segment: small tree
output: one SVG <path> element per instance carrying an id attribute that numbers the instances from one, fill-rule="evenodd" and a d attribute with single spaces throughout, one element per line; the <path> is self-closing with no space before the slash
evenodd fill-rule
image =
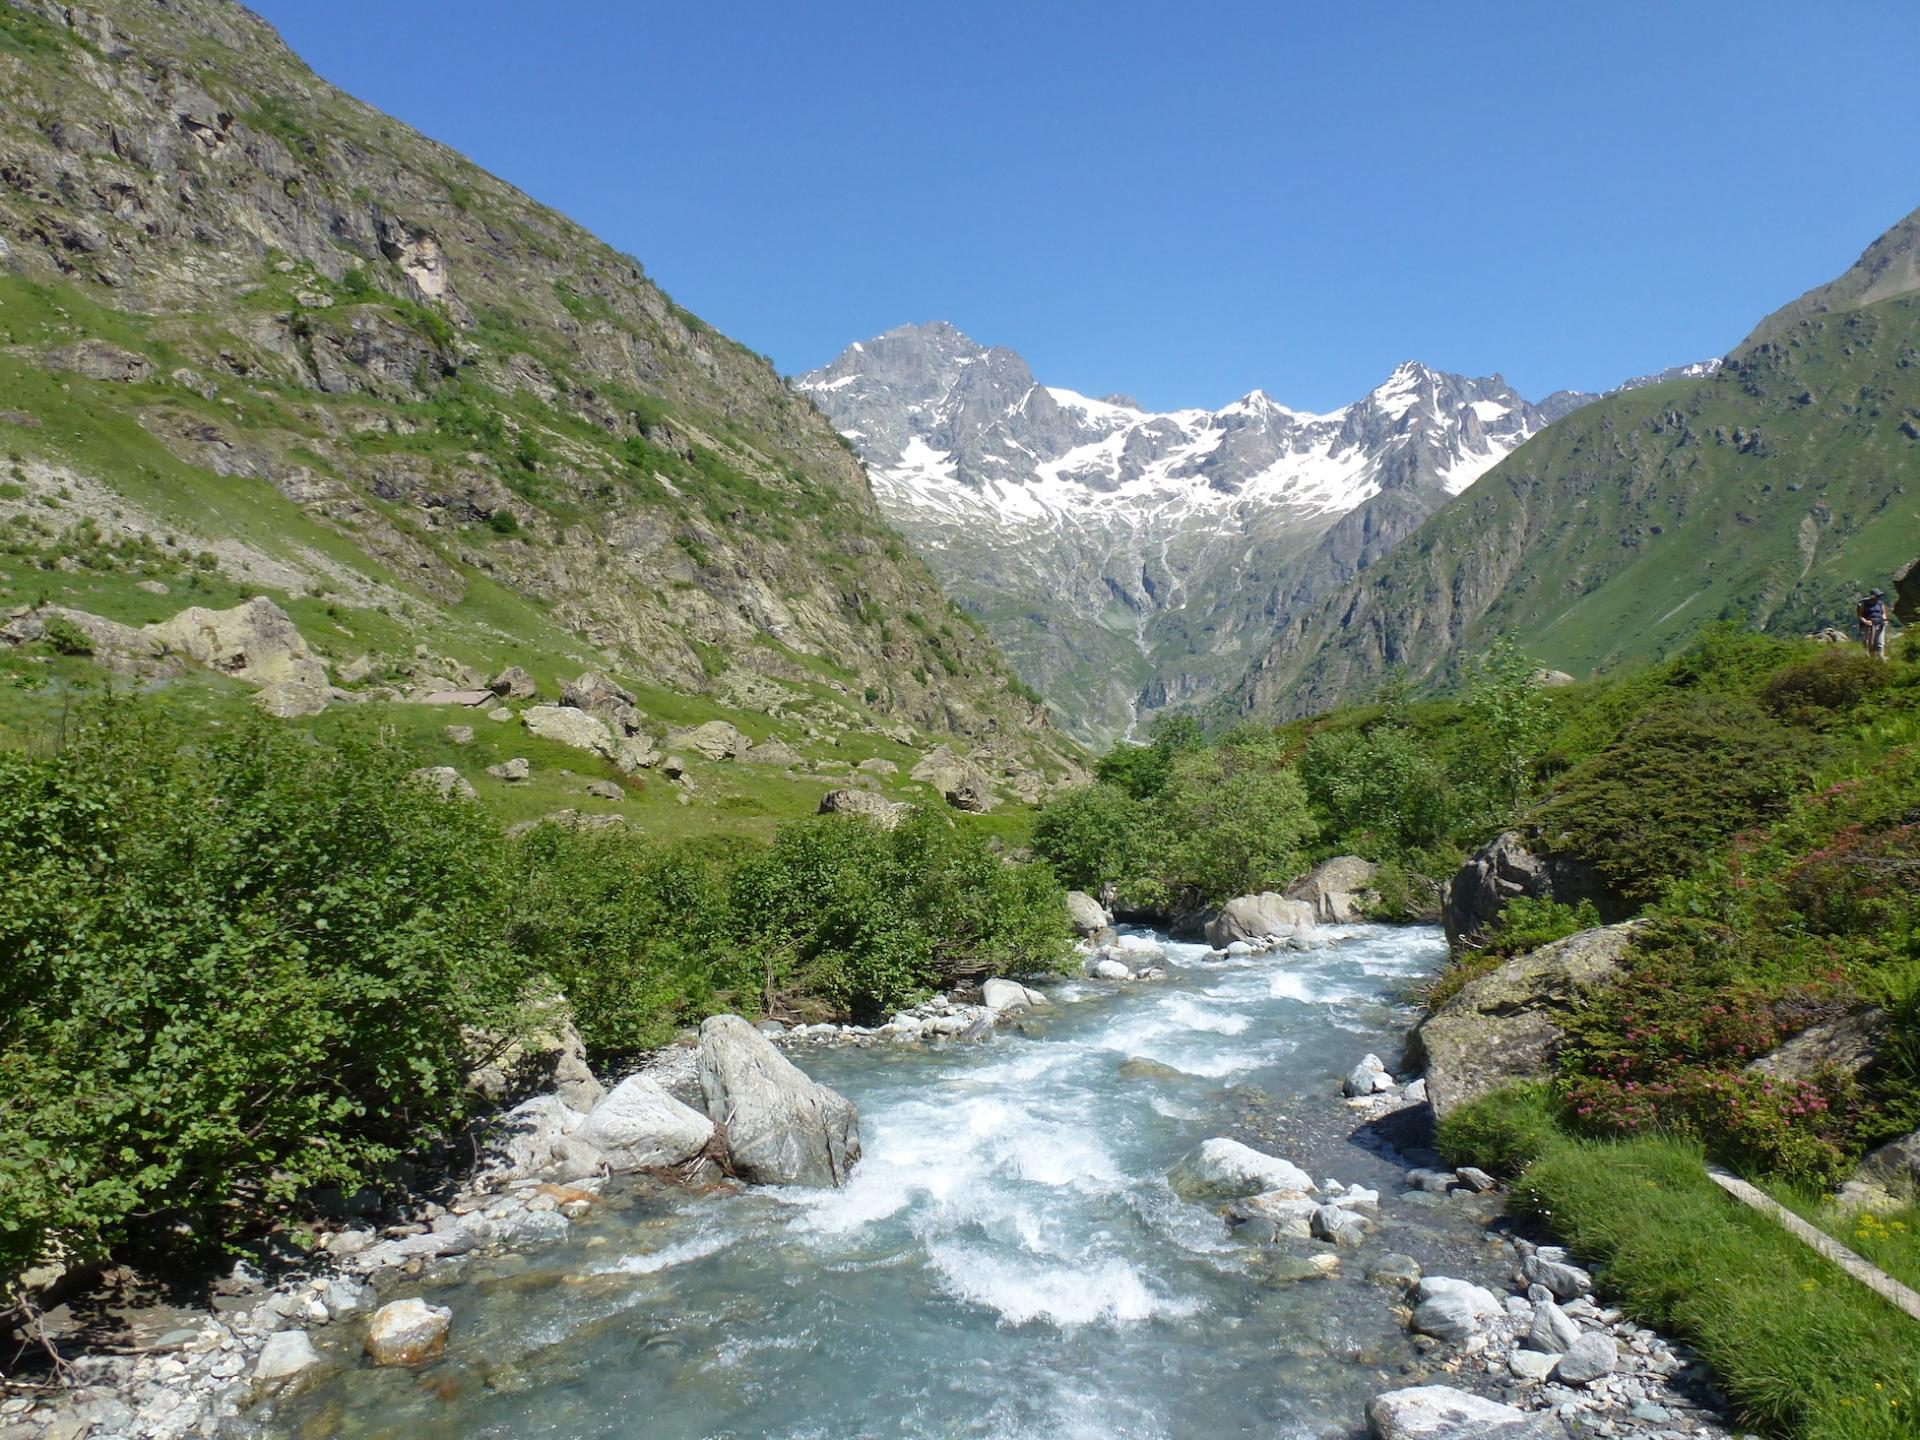
<path id="1" fill-rule="evenodd" d="M 1546 747 L 1551 720 L 1537 665 L 1509 639 L 1501 638 L 1478 664 L 1469 683 L 1467 709 L 1478 730 L 1487 760 L 1487 783 L 1504 822 L 1516 819 L 1529 793 L 1535 765 Z"/>

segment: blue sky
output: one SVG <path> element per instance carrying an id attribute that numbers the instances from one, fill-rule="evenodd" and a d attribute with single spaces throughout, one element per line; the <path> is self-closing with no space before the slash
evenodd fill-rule
<path id="1" fill-rule="evenodd" d="M 1603 388 L 1629 375 L 1723 352 L 1768 310 L 1844 269 L 1874 236 L 1920 204 L 1920 30 L 1908 1 L 1758 3 L 1061 3 L 633 4 L 580 0 L 563 7 L 494 0 L 250 0 L 326 78 L 459 150 L 638 257 L 675 299 L 793 373 L 826 362 L 849 342 L 904 322 L 939 318 L 1024 354 L 1042 379 L 1094 394 L 1123 391 L 1156 408 L 1222 403 L 1257 386 L 1295 407 L 1330 408 L 1356 397 L 1407 357 L 1466 373 L 1501 372 L 1524 393 Z"/>

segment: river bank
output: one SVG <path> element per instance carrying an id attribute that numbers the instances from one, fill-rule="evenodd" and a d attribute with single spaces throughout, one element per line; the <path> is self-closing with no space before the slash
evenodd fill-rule
<path id="1" fill-rule="evenodd" d="M 88 1379 L 107 1392 L 89 1405 L 10 1415 L 4 1436 L 334 1436 L 629 1433 L 635 1405 L 646 1407 L 648 1434 L 1188 1435 L 1352 1436 L 1372 1396 L 1433 1380 L 1593 1422 L 1588 1433 L 1721 1436 L 1685 1355 L 1570 1294 L 1570 1322 L 1617 1341 L 1617 1374 L 1566 1387 L 1521 1374 L 1536 1303 L 1516 1294 L 1451 1340 L 1407 1330 L 1423 1299 L 1406 1288 L 1422 1274 L 1505 1294 L 1529 1258 L 1493 1196 L 1435 1176 L 1415 1087 L 1346 1099 L 1340 1081 L 1371 1050 L 1394 1060 L 1410 1019 L 1404 987 L 1438 963 L 1444 946 L 1432 931 L 1327 927 L 1315 949 L 1229 955 L 1134 932 L 1124 945 L 1158 981 L 1079 979 L 1042 986 L 1046 1000 L 981 1031 L 982 1012 L 952 1000 L 871 1031 L 808 1029 L 782 1038 L 807 1071 L 862 1105 L 867 1155 L 842 1191 L 681 1189 L 642 1179 L 561 1188 L 520 1181 L 475 1209 L 464 1196 L 406 1222 L 418 1231 L 332 1244 L 335 1273 L 274 1290 L 151 1355 L 103 1363 Z M 1329 1198 L 1358 1197 L 1347 1209 L 1370 1229 L 1347 1246 L 1221 1220 L 1214 1202 L 1181 1196 L 1165 1177 L 1194 1148 L 1214 1137 L 1239 1140 L 1303 1166 Z M 368 1303 L 416 1293 L 453 1312 L 447 1356 L 417 1370 L 372 1370 L 357 1353 Z M 288 1380 L 257 1374 L 269 1337 L 306 1327 L 316 1361 Z M 476 1214 L 495 1230 L 485 1243 L 436 1254 Z"/>

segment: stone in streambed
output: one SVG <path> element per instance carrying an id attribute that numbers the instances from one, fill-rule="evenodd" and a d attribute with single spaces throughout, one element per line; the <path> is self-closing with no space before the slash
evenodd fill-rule
<path id="1" fill-rule="evenodd" d="M 1594 1283 L 1590 1273 L 1578 1267 L 1536 1253 L 1526 1257 L 1522 1265 L 1523 1278 L 1530 1284 L 1542 1285 L 1553 1294 L 1556 1300 L 1568 1301 L 1592 1291 Z"/>
<path id="2" fill-rule="evenodd" d="M 432 1306 L 417 1297 L 387 1303 L 375 1313 L 365 1340 L 365 1350 L 375 1364 L 383 1366 L 412 1366 L 436 1358 L 444 1351 L 452 1316 L 450 1308 Z"/>
<path id="3" fill-rule="evenodd" d="M 1553 1355 L 1564 1354 L 1581 1336 L 1580 1330 L 1558 1305 L 1550 1299 L 1536 1304 L 1532 1325 L 1525 1344 L 1532 1350 Z"/>
<path id="4" fill-rule="evenodd" d="M 1552 1415 L 1529 1415 L 1513 1407 L 1445 1386 L 1429 1385 L 1388 1392 L 1374 1397 L 1367 1405 L 1366 1414 L 1373 1440 L 1566 1440 L 1566 1427 Z"/>
<path id="5" fill-rule="evenodd" d="M 1304 1171 L 1292 1163 L 1230 1139 L 1216 1138 L 1206 1141 L 1179 1161 L 1168 1174 L 1169 1183 L 1182 1198 L 1228 1200 L 1276 1190 L 1306 1195 L 1318 1194 L 1318 1187 Z"/>
<path id="6" fill-rule="evenodd" d="M 823 1187 L 842 1185 L 861 1153 L 858 1110 L 840 1094 L 809 1079 L 744 1019 L 734 1014 L 711 1017 L 701 1025 L 698 1072 L 708 1118 L 724 1129 L 734 1171 L 752 1182 Z"/>
<path id="7" fill-rule="evenodd" d="M 716 1130 L 711 1119 L 677 1100 L 650 1076 L 639 1074 L 626 1078 L 591 1110 L 573 1133 L 573 1141 L 596 1150 L 614 1173 L 679 1166 L 703 1153 Z"/>
<path id="8" fill-rule="evenodd" d="M 262 1382 L 285 1381 L 319 1366 L 323 1361 L 303 1330 L 287 1330 L 270 1335 L 256 1360 L 253 1378 Z"/>
<path id="9" fill-rule="evenodd" d="M 982 1000 L 987 1009 L 997 1014 L 1001 1013 L 1048 1006 L 1051 1002 L 1040 992 L 1007 979 L 995 978 L 986 981 L 982 987 Z"/>
<path id="10" fill-rule="evenodd" d="M 1092 896 L 1080 891 L 1069 891 L 1065 897 L 1070 922 L 1075 931 L 1082 935 L 1096 935 L 1110 926 L 1112 921 L 1105 909 Z"/>
<path id="11" fill-rule="evenodd" d="M 1589 1332 L 1581 1335 L 1560 1358 L 1553 1374 L 1559 1382 L 1571 1386 L 1586 1386 L 1613 1373 L 1618 1366 L 1618 1349 L 1613 1337 L 1602 1332 Z"/>

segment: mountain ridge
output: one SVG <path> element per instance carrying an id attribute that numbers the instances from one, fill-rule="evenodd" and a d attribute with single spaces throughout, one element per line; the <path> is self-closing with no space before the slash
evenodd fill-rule
<path id="1" fill-rule="evenodd" d="M 866 458 L 882 512 L 917 545 L 960 603 L 984 620 L 1026 678 L 1058 702 L 1062 723 L 1096 743 L 1132 733 L 1155 710 L 1208 698 L 1240 675 L 1266 630 L 1384 553 L 1431 510 L 1559 414 L 1529 404 L 1500 377 L 1461 378 L 1407 361 L 1364 397 L 1326 414 L 1293 409 L 1254 389 L 1217 410 L 1143 411 L 1121 396 L 1098 400 L 1038 381 L 1016 351 L 980 344 L 946 322 L 926 322 L 852 344 L 828 365 L 794 379 Z"/>

